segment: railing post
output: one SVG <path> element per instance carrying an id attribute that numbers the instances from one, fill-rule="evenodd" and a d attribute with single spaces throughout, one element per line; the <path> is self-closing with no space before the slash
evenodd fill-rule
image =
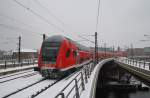
<path id="1" fill-rule="evenodd" d="M 33 59 L 33 64 L 34 66 L 35 59 Z"/>
<path id="2" fill-rule="evenodd" d="M 86 68 L 87 68 L 86 65 L 84 69 L 85 79 L 85 83 L 88 83 L 87 77 L 87 73 Z"/>
<path id="3" fill-rule="evenodd" d="M 84 80 L 83 77 L 83 73 L 81 71 L 81 78 L 82 90 L 85 90 Z"/>
<path id="4" fill-rule="evenodd" d="M 65 98 L 65 96 L 63 92 L 61 94 L 60 92 L 61 98 Z"/>
<path id="5" fill-rule="evenodd" d="M 6 59 L 5 61 L 5 70 L 6 68 Z"/>
<path id="6" fill-rule="evenodd" d="M 145 68 L 145 60 L 143 64 L 144 64 L 144 70 Z"/>
<path id="7" fill-rule="evenodd" d="M 90 62 L 92 63 L 92 71 L 95 67 L 94 62 Z"/>
<path id="8" fill-rule="evenodd" d="M 61 98 L 65 98 L 65 96 L 63 92 L 59 93 L 55 98 L 59 98 L 57 97 L 61 96 Z"/>
<path id="9" fill-rule="evenodd" d="M 75 86 L 76 94 L 76 98 L 80 98 L 79 93 L 79 91 L 77 79 L 73 79 L 75 80 Z"/>
<path id="10" fill-rule="evenodd" d="M 139 63 L 139 67 L 140 69 L 141 60 Z"/>
<path id="11" fill-rule="evenodd" d="M 91 73 L 94 69 L 94 66 L 92 62 L 91 65 Z"/>
<path id="12" fill-rule="evenodd" d="M 128 58 L 128 64 L 129 66 L 129 61 L 130 61 Z"/>
<path id="13" fill-rule="evenodd" d="M 29 60 L 29 64 L 31 64 L 31 57 Z"/>
<path id="14" fill-rule="evenodd" d="M 88 67 L 89 71 L 89 75 L 91 75 L 92 70 L 91 69 L 91 63 L 88 64 L 89 68 Z"/>
<path id="15" fill-rule="evenodd" d="M 13 60 L 11 60 L 12 66 L 13 66 L 14 62 L 13 64 Z"/>
<path id="16" fill-rule="evenodd" d="M 28 60 L 28 66 L 29 64 L 29 58 Z"/>
<path id="17" fill-rule="evenodd" d="M 129 66 L 129 61 L 130 61 L 128 58 L 128 64 Z"/>
<path id="18" fill-rule="evenodd" d="M 89 66 L 88 64 L 86 70 L 87 68 L 87 77 L 90 78 L 89 67 Z"/>
<path id="19" fill-rule="evenodd" d="M 22 66 L 22 60 L 20 62 L 22 68 L 23 64 Z"/>
<path id="20" fill-rule="evenodd" d="M 89 66 L 90 64 L 90 75 L 92 71 L 92 64 L 90 62 Z"/>
<path id="21" fill-rule="evenodd" d="M 93 63 L 90 63 L 90 70 L 92 73 L 93 67 Z"/>
<path id="22" fill-rule="evenodd" d="M 14 68 L 15 66 L 15 59 L 13 62 Z"/>
<path id="23" fill-rule="evenodd" d="M 150 69 L 150 61 L 149 63 L 149 71 Z"/>
<path id="24" fill-rule="evenodd" d="M 134 66 L 137 66 L 137 59 L 136 61 L 136 65 Z"/>

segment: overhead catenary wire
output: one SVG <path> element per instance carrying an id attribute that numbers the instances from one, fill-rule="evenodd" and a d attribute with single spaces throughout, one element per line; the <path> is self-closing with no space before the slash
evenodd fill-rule
<path id="1" fill-rule="evenodd" d="M 0 26 L 5 28 L 10 29 L 15 31 L 22 30 L 20 31 L 25 31 L 26 33 L 30 33 L 31 35 L 31 33 L 35 35 L 40 35 L 41 37 L 42 34 L 34 32 L 34 31 L 27 30 L 19 27 L 9 25 L 5 24 L 1 24 L 0 22 Z"/>
<path id="2" fill-rule="evenodd" d="M 53 13 L 52 12 L 49 8 L 48 10 L 48 7 L 45 7 L 44 4 L 43 4 L 38 0 L 33 0 L 38 6 L 39 4 L 39 8 L 40 6 L 43 10 L 48 12 L 48 14 L 56 20 L 58 21 L 56 22 L 58 22 L 66 29 L 68 30 L 66 31 L 71 31 L 72 33 L 72 31 L 69 25 L 66 24 L 66 23 Z M 72 34 L 68 33 L 69 34 L 72 36 Z M 64 29 L 64 31 L 65 31 L 65 30 Z M 77 35 L 76 34 L 76 36 L 77 36 Z"/>
<path id="3" fill-rule="evenodd" d="M 29 25 L 28 25 L 21 21 L 17 20 L 16 19 L 9 16 L 5 15 L 1 13 L 0 12 L 0 16 L 1 16 L 12 21 L 14 21 L 21 24 L 25 25 L 29 27 Z M 30 26 L 30 27 L 31 27 L 32 26 Z"/>
<path id="4" fill-rule="evenodd" d="M 37 4 L 43 9 L 48 12 L 48 14 L 54 18 L 63 25 L 65 25 L 65 23 L 61 20 L 49 10 L 49 9 L 39 2 L 39 0 L 32 0 Z"/>
<path id="5" fill-rule="evenodd" d="M 63 29 L 57 26 L 44 17 L 33 10 L 31 8 L 27 7 L 18 1 L 16 0 L 12 0 L 16 3 L 30 12 L 35 15 L 42 20 L 51 26 L 62 32 L 65 32 Z"/>
<path id="6" fill-rule="evenodd" d="M 95 42 L 83 37 L 79 35 L 80 36 L 77 36 L 81 38 L 94 44 Z"/>
<path id="7" fill-rule="evenodd" d="M 1 13 L 0 12 L 0 16 L 1 16 L 12 21 L 23 25 L 27 27 L 33 28 L 34 27 L 21 21 L 9 16 L 5 15 Z"/>
<path id="8" fill-rule="evenodd" d="M 0 13 L 0 17 L 1 16 L 8 19 L 12 21 L 16 21 L 15 22 L 23 25 L 30 28 L 33 28 L 33 26 L 27 24 L 21 21 L 6 15 Z M 12 26 L 3 24 L 1 24 L 1 26 L 6 27 L 6 26 L 10 28 L 23 29 L 21 28 Z M 25 30 L 24 28 L 24 31 L 34 32 L 30 30 Z M 39 33 L 38 33 L 34 31 L 35 34 L 41 34 Z"/>

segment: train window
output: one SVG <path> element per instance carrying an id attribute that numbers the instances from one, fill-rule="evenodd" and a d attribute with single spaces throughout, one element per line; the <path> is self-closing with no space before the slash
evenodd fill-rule
<path id="1" fill-rule="evenodd" d="M 56 43 L 52 42 L 54 43 L 46 42 L 44 44 L 43 42 L 42 49 L 42 58 L 45 64 L 48 63 L 56 63 L 56 61 L 59 49 L 60 45 L 59 47 L 59 43 Z"/>
<path id="2" fill-rule="evenodd" d="M 69 48 L 66 53 L 66 57 L 69 57 L 70 56 L 71 50 Z"/>
<path id="3" fill-rule="evenodd" d="M 73 51 L 73 56 L 76 57 L 77 55 L 77 51 Z"/>

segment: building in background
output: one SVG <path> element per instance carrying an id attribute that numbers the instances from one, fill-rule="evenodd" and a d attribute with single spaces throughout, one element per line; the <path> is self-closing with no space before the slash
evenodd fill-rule
<path id="1" fill-rule="evenodd" d="M 8 51 L 4 51 L 0 50 L 0 60 L 8 60 L 12 59 L 12 50 Z"/>
<path id="2" fill-rule="evenodd" d="M 0 49 L 0 60 L 3 58 L 4 52 L 5 51 L 1 51 Z"/>
<path id="3" fill-rule="evenodd" d="M 144 56 L 144 48 L 130 48 L 128 49 L 127 50 L 127 55 L 129 56 L 133 56 L 131 57 L 136 56 Z"/>
<path id="4" fill-rule="evenodd" d="M 104 51 L 111 52 L 113 51 L 113 48 L 111 47 L 105 47 L 107 48 L 103 47 L 98 47 L 99 52 L 100 51 Z"/>
<path id="5" fill-rule="evenodd" d="M 20 55 L 21 59 L 35 58 L 39 57 L 38 56 L 38 51 L 37 50 L 29 49 L 21 49 Z M 12 57 L 13 59 L 17 59 L 18 57 L 18 53 L 19 55 L 18 51 L 14 51 Z"/>
<path id="6" fill-rule="evenodd" d="M 150 56 L 150 47 L 144 47 L 144 55 L 146 56 Z"/>
<path id="7" fill-rule="evenodd" d="M 98 47 L 98 51 L 103 51 L 112 52 L 113 50 L 113 48 L 111 47 Z M 93 51 L 95 50 L 95 47 L 90 47 L 90 50 Z"/>

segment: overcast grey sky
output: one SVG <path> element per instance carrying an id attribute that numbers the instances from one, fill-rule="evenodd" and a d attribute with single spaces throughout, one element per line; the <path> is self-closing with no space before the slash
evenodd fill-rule
<path id="1" fill-rule="evenodd" d="M 41 44 L 42 40 L 42 33 L 45 33 L 49 36 L 56 35 L 60 34 L 68 37 L 76 41 L 83 40 L 77 36 L 80 35 L 93 35 L 95 31 L 98 0 L 16 0 L 25 6 L 29 8 L 29 10 L 23 8 L 13 0 L 0 0 L 0 49 L 8 50 L 17 48 L 18 39 L 17 39 L 20 34 L 22 38 L 22 48 L 35 49 L 39 48 Z M 140 42 L 139 40 L 146 39 L 143 34 L 150 34 L 150 0 L 101 0 L 100 10 L 100 14 L 98 28 L 98 41 L 99 45 L 103 45 L 104 42 L 106 42 L 108 46 L 120 46 L 123 48 L 127 46 L 128 48 L 132 42 L 134 47 L 142 47 L 149 46 L 150 42 Z M 28 10 L 34 11 L 47 20 L 47 22 L 43 21 L 43 20 L 32 13 Z M 80 43 L 87 46 L 93 46 L 93 44 L 89 42 L 85 41 Z M 89 39 L 94 41 L 93 37 L 83 36 Z"/>

